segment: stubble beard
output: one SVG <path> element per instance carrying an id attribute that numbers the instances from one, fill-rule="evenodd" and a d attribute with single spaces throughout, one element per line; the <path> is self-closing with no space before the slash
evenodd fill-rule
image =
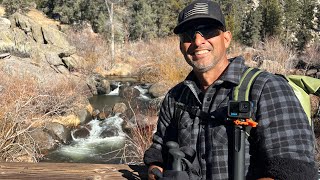
<path id="1" fill-rule="evenodd" d="M 210 70 L 216 66 L 217 65 L 217 61 L 214 61 L 213 58 L 210 62 L 210 64 L 204 64 L 206 65 L 198 64 L 197 61 L 193 61 L 188 57 L 186 57 L 186 60 L 189 65 L 194 69 L 192 70 L 202 73 L 204 73 Z"/>

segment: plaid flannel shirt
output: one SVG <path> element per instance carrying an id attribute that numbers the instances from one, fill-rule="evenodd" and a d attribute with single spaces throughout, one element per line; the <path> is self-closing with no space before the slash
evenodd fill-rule
<path id="1" fill-rule="evenodd" d="M 221 77 L 210 86 L 204 94 L 200 89 L 198 82 L 192 71 L 184 81 L 170 90 L 163 101 L 160 111 L 157 130 L 153 138 L 153 143 L 150 148 L 146 151 L 144 159 L 146 164 L 157 164 L 161 166 L 165 166 L 168 153 L 165 144 L 168 141 L 175 141 L 179 143 L 180 147 L 185 146 L 192 147 L 196 152 L 197 157 L 196 159 L 202 179 L 214 179 L 225 180 L 230 178 L 232 163 L 230 156 L 232 153 L 230 136 L 232 136 L 231 126 L 224 123 L 227 117 L 227 103 L 232 97 L 232 89 L 239 84 L 240 79 L 246 67 L 242 57 L 231 59 L 228 67 Z M 249 98 L 257 104 L 254 115 L 257 122 L 259 123 L 257 128 L 253 128 L 250 133 L 250 137 L 246 139 L 246 173 L 247 179 L 256 179 L 260 177 L 272 177 L 276 179 L 290 179 L 290 177 L 308 177 L 315 179 L 316 171 L 314 153 L 314 135 L 304 112 L 292 89 L 283 77 L 264 72 L 257 77 L 251 89 Z M 176 115 L 176 102 L 184 104 L 190 108 L 198 107 L 203 112 L 208 113 L 211 117 L 203 118 L 193 115 L 186 110 L 182 114 Z"/>

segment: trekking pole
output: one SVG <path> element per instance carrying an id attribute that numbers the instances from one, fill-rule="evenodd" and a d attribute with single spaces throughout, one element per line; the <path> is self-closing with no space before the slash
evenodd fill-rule
<path id="1" fill-rule="evenodd" d="M 233 121 L 235 125 L 234 127 L 234 131 L 233 138 L 234 138 L 233 143 L 233 156 L 234 160 L 233 167 L 233 180 L 245 180 L 245 141 L 246 129 L 245 131 L 246 126 L 256 127 L 257 123 L 250 119 L 237 119 Z"/>

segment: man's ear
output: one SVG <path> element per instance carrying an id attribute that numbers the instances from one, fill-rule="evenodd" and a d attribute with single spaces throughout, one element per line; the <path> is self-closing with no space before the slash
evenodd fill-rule
<path id="1" fill-rule="evenodd" d="M 229 31 L 223 32 L 224 34 L 224 40 L 225 48 L 227 49 L 229 46 L 231 42 L 232 38 L 232 33 Z"/>

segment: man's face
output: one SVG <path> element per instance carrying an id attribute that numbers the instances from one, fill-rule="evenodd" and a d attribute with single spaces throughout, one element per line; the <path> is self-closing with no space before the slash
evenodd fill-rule
<path id="1" fill-rule="evenodd" d="M 192 66 L 194 70 L 201 73 L 206 72 L 214 67 L 221 61 L 226 59 L 226 50 L 230 43 L 231 37 L 231 33 L 228 31 L 224 32 L 216 27 L 210 26 L 212 27 L 204 26 L 198 26 L 195 28 L 191 28 L 190 30 L 183 33 L 179 35 L 180 37 L 180 49 L 186 60 L 188 64 Z"/>

